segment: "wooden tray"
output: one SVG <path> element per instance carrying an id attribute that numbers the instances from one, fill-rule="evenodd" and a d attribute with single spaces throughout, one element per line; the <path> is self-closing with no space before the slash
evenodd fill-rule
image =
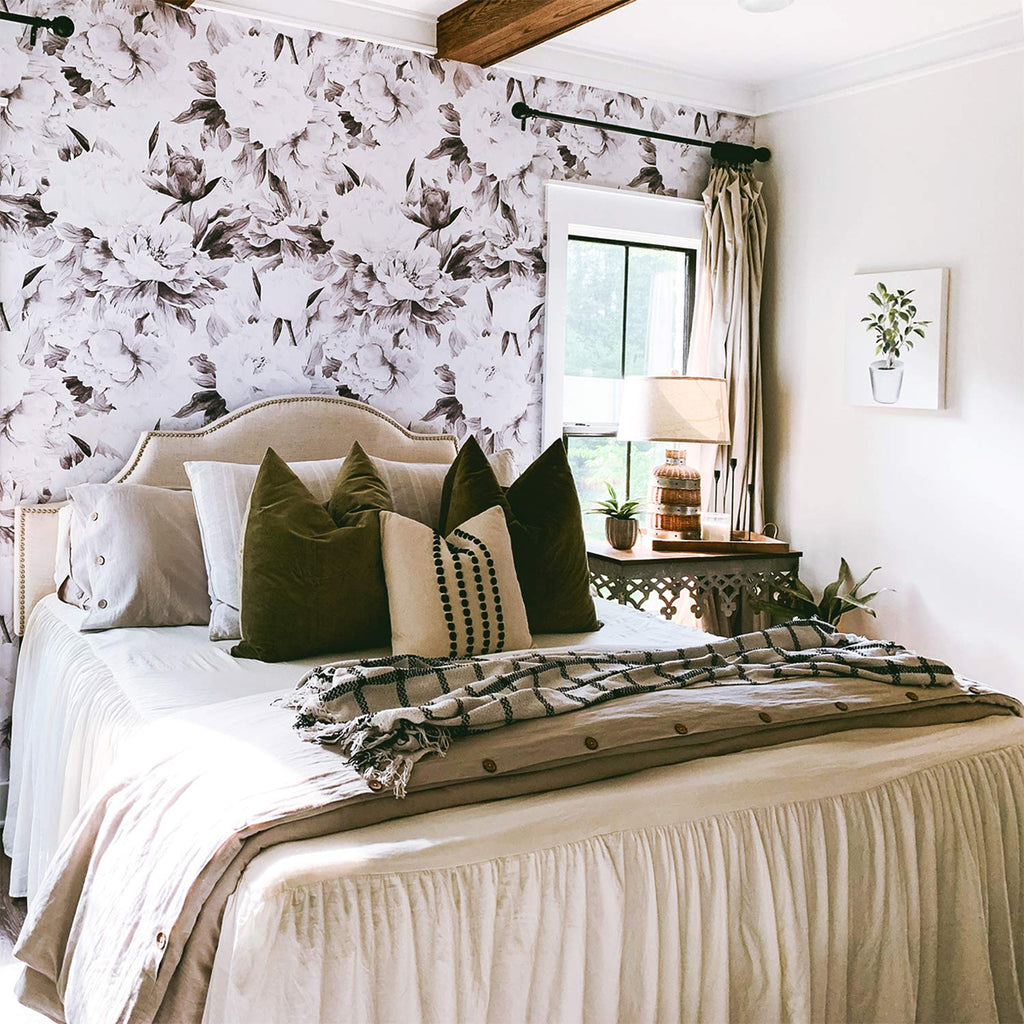
<path id="1" fill-rule="evenodd" d="M 652 551 L 673 552 L 736 553 L 788 553 L 790 548 L 787 542 L 776 539 L 755 532 L 733 531 L 731 541 L 689 540 L 660 540 L 652 537 L 649 541 Z"/>

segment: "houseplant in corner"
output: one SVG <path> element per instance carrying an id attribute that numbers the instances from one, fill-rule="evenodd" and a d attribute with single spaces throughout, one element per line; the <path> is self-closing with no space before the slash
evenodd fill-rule
<path id="1" fill-rule="evenodd" d="M 629 499 L 620 501 L 612 485 L 605 483 L 610 496 L 596 505 L 588 511 L 595 514 L 603 514 L 605 518 L 605 534 L 610 545 L 617 550 L 630 550 L 636 543 L 639 527 L 636 517 L 642 506 L 641 502 Z"/>
<path id="2" fill-rule="evenodd" d="M 845 558 L 841 558 L 838 577 L 825 587 L 820 598 L 816 599 L 810 589 L 798 578 L 791 587 L 781 586 L 777 589 L 778 597 L 770 600 L 755 599 L 752 603 L 755 610 L 768 612 L 777 623 L 795 618 L 818 619 L 837 627 L 846 612 L 859 609 L 874 617 L 876 613 L 869 603 L 887 588 L 863 595 L 860 590 L 880 567 L 875 567 L 859 580 L 855 578 Z"/>
<path id="3" fill-rule="evenodd" d="M 917 309 L 912 299 L 914 289 L 889 291 L 883 282 L 878 282 L 875 289 L 867 295 L 877 308 L 876 312 L 861 318 L 869 333 L 874 335 L 876 354 L 883 357 L 871 363 L 869 369 L 873 399 L 880 404 L 895 404 L 899 399 L 903 384 L 904 364 L 900 357 L 902 349 L 912 350 L 915 338 L 925 338 L 924 328 L 930 325 L 930 321 L 916 320 Z"/>

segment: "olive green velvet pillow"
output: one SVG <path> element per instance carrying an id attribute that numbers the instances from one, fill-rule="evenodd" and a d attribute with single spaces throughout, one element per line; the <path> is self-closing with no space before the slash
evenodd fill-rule
<path id="1" fill-rule="evenodd" d="M 250 500 L 241 550 L 241 642 L 231 650 L 234 656 L 276 662 L 325 653 L 338 653 L 387 645 L 390 634 L 389 610 L 381 552 L 379 512 L 392 509 L 390 494 L 357 442 L 345 460 L 327 505 L 322 505 L 274 450 L 269 448 L 260 467 Z"/>
<path id="2" fill-rule="evenodd" d="M 506 490 L 499 485 L 487 457 L 471 435 L 462 446 L 443 483 L 439 532 L 444 535 L 467 520 L 497 504 L 505 512 L 516 569 L 532 634 L 589 632 L 600 627 L 590 592 L 589 572 L 581 510 L 575 484 L 562 441 L 554 442 Z"/>

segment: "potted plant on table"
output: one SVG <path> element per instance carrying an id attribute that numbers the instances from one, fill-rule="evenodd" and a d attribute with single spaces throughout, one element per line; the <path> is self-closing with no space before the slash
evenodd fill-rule
<path id="1" fill-rule="evenodd" d="M 636 543 L 639 527 L 636 517 L 642 508 L 642 502 L 630 499 L 620 500 L 611 484 L 606 483 L 609 497 L 588 510 L 592 513 L 605 515 L 605 534 L 610 545 L 617 550 L 630 550 Z"/>
<path id="2" fill-rule="evenodd" d="M 925 329 L 932 321 L 917 320 L 917 309 L 912 299 L 915 289 L 890 291 L 879 281 L 874 290 L 867 297 L 878 307 L 876 312 L 861 318 L 861 322 L 866 324 L 868 332 L 874 335 L 877 355 L 885 357 L 870 363 L 869 369 L 873 399 L 880 404 L 895 404 L 899 399 L 903 382 L 904 364 L 900 357 L 902 349 L 911 350 L 916 338 L 925 338 Z"/>

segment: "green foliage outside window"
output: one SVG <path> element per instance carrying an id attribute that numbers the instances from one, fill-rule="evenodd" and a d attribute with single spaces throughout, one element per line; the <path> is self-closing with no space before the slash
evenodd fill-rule
<path id="1" fill-rule="evenodd" d="M 685 369 L 691 311 L 695 254 L 688 250 L 646 247 L 607 241 L 571 238 L 568 247 L 566 345 L 566 375 L 614 378 L 634 374 L 681 372 Z M 647 502 L 651 470 L 664 459 L 664 443 L 619 442 L 615 437 L 568 436 L 568 452 L 583 507 L 590 507 L 605 497 L 609 483 L 624 498 Z M 585 517 L 587 539 L 602 540 L 604 528 L 598 517 Z M 627 489 L 627 457 L 629 461 L 629 485 Z"/>

